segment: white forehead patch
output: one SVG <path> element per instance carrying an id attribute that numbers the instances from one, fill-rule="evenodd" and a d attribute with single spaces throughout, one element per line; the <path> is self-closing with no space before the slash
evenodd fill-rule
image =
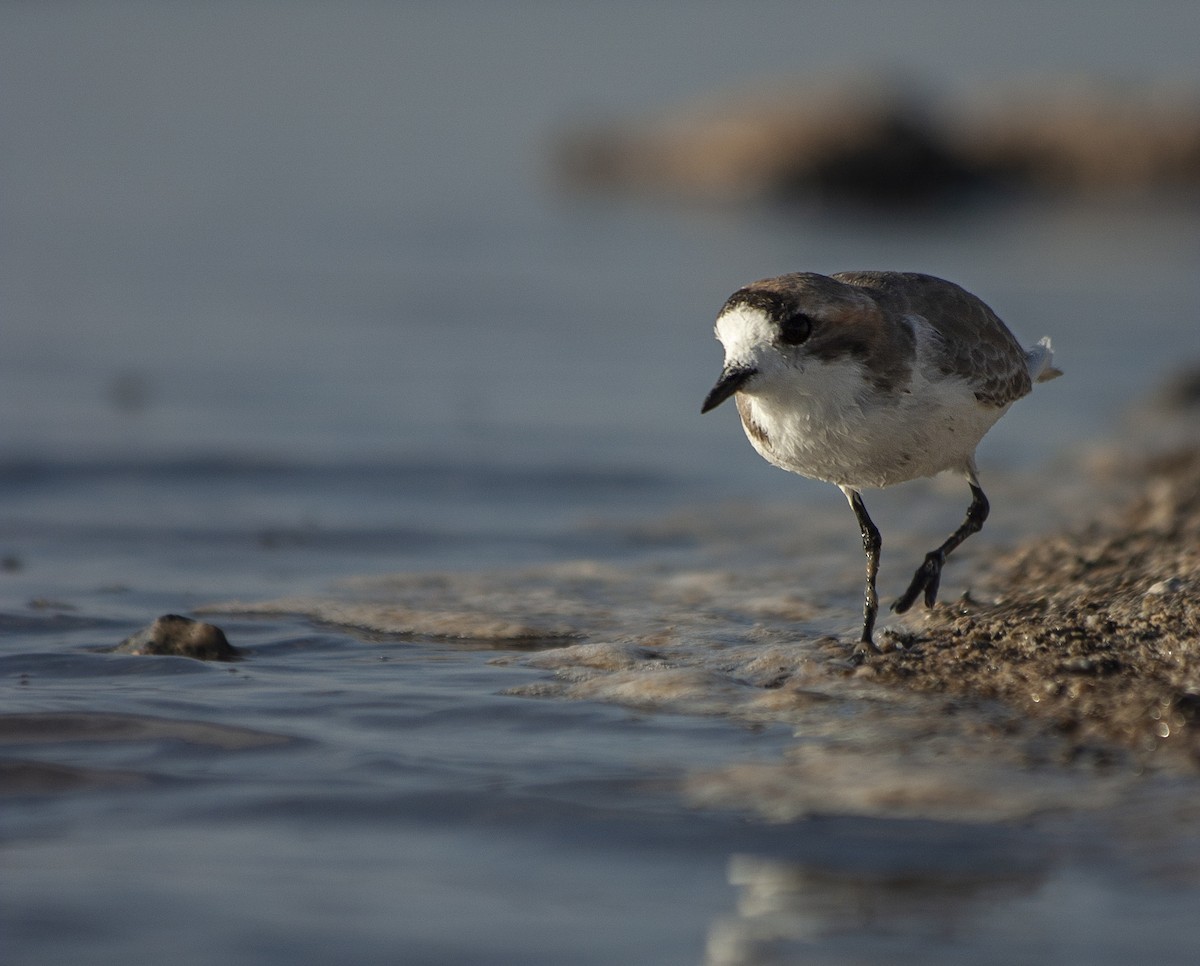
<path id="1" fill-rule="evenodd" d="M 734 306 L 718 317 L 715 328 L 716 338 L 724 345 L 727 360 L 747 360 L 753 357 L 761 348 L 770 344 L 775 336 L 776 330 L 763 309 L 743 304 Z"/>

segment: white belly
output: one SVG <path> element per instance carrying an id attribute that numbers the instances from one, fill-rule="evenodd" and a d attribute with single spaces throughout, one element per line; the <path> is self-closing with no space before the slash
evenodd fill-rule
<path id="1" fill-rule="evenodd" d="M 748 438 L 762 457 L 779 467 L 809 477 L 853 488 L 883 487 L 952 469 L 965 471 L 974 467 L 973 454 L 982 437 L 1007 409 L 980 404 L 963 381 L 954 379 L 930 382 L 916 373 L 907 390 L 890 396 L 865 387 L 857 363 L 847 362 L 825 368 L 819 380 L 805 379 L 805 392 L 743 395 L 738 400 Z"/>

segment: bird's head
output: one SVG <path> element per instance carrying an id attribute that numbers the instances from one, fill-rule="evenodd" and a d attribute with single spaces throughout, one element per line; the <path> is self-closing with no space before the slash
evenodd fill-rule
<path id="1" fill-rule="evenodd" d="M 879 320 L 880 309 L 873 299 L 861 289 L 815 273 L 796 273 L 758 281 L 740 289 L 727 299 L 717 319 L 715 332 L 725 351 L 724 367 L 716 384 L 705 399 L 701 411 L 706 413 L 737 393 L 764 393 L 780 387 L 802 392 L 802 381 L 796 378 L 811 360 L 831 361 L 842 355 L 864 357 L 869 349 L 870 330 Z"/>

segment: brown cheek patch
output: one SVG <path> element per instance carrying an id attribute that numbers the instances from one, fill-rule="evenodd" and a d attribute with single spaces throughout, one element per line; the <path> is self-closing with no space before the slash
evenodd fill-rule
<path id="1" fill-rule="evenodd" d="M 768 433 L 751 415 L 749 403 L 743 394 L 738 393 L 735 398 L 737 409 L 743 425 L 749 436 L 765 448 L 770 448 L 770 439 Z"/>

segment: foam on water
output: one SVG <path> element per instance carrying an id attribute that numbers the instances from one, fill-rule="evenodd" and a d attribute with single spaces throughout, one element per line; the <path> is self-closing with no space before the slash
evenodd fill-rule
<path id="1" fill-rule="evenodd" d="M 1112 802 L 1126 780 L 1056 767 L 1070 758 L 1070 742 L 996 705 L 901 692 L 874 684 L 869 667 L 856 668 L 849 658 L 856 628 L 860 570 L 855 553 L 793 557 L 789 539 L 754 541 L 761 528 L 771 528 L 771 514 L 742 514 L 737 529 L 756 546 L 756 562 L 736 569 L 583 561 L 505 570 L 353 578 L 339 582 L 327 595 L 205 605 L 204 614 L 289 615 L 398 641 L 442 639 L 450 646 L 503 648 L 490 665 L 533 669 L 537 677 L 503 689 L 505 694 L 533 698 L 611 703 L 638 711 L 709 716 L 791 728 L 797 743 L 782 761 L 734 765 L 689 775 L 684 796 L 695 805 L 751 810 L 777 822 L 819 813 L 992 822 L 1082 802 L 1097 807 Z M 724 526 L 710 521 L 693 529 L 693 560 L 719 556 L 725 544 Z M 962 560 L 946 587 L 969 583 L 969 560 Z M 838 528 L 813 525 L 808 534 L 818 545 Z M 797 583 L 797 569 L 807 574 L 809 592 Z"/>

